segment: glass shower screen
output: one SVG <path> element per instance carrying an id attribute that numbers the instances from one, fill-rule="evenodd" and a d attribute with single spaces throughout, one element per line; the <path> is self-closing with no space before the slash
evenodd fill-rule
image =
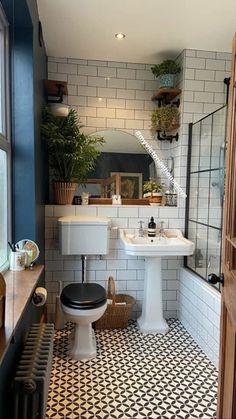
<path id="1" fill-rule="evenodd" d="M 227 104 L 225 106 L 200 120 L 195 123 L 189 125 L 189 155 L 188 164 L 187 187 L 188 198 L 186 204 L 186 236 L 195 243 L 195 250 L 193 255 L 185 258 L 185 266 L 192 270 L 206 281 L 209 273 L 214 273 L 219 275 L 221 270 L 221 244 L 224 190 L 225 158 L 226 123 L 227 111 Z"/>

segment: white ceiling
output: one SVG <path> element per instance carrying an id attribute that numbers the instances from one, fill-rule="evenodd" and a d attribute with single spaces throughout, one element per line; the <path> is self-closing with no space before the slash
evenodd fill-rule
<path id="1" fill-rule="evenodd" d="M 40 18 L 42 25 L 47 54 L 51 56 L 139 63 L 158 63 L 164 58 L 175 58 L 184 48 L 231 52 L 231 41 L 236 28 L 236 0 L 120 0 L 37 0 Z M 120 41 L 113 36 L 118 32 L 126 33 L 126 38 Z"/>

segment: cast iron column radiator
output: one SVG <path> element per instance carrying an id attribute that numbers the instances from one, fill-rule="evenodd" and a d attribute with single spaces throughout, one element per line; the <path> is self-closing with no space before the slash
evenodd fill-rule
<path id="1" fill-rule="evenodd" d="M 14 398 L 14 419 L 44 419 L 46 411 L 47 400 L 51 369 L 52 365 L 53 346 L 54 324 L 33 324 L 30 330 L 25 343 L 20 361 L 18 365 L 13 384 Z"/>

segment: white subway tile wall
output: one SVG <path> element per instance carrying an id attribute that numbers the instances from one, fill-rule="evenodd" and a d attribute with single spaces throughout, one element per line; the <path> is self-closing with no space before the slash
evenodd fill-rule
<path id="1" fill-rule="evenodd" d="M 220 306 L 221 302 L 220 295 L 215 289 L 207 284 L 201 279 L 186 269 L 181 268 L 180 271 L 180 285 L 178 293 L 178 301 L 179 319 L 183 324 L 187 330 L 215 365 L 218 368 L 219 352 L 219 342 L 220 320 Z"/>
<path id="2" fill-rule="evenodd" d="M 126 255 L 119 237 L 118 227 L 132 228 L 137 230 L 139 226 L 138 221 L 143 220 L 146 228 L 151 215 L 155 218 L 157 225 L 163 218 L 163 213 L 161 209 L 155 207 L 139 206 L 131 206 L 121 207 L 108 205 L 104 206 L 98 205 L 81 206 L 46 205 L 45 212 L 46 244 L 45 242 L 46 256 L 45 266 L 46 276 L 46 287 L 49 295 L 48 304 L 48 312 L 50 320 L 54 320 L 55 306 L 55 298 L 59 290 L 58 281 L 62 281 L 64 285 L 72 282 L 81 280 L 81 265 L 80 256 L 62 256 L 59 254 L 58 241 L 58 229 L 57 220 L 60 216 L 69 215 L 89 215 L 106 216 L 110 217 L 112 221 L 112 225 L 109 254 L 101 258 L 97 257 L 89 257 L 87 263 L 88 275 L 87 277 L 88 281 L 94 281 L 104 286 L 109 276 L 112 275 L 116 281 L 118 292 L 123 292 L 133 296 L 137 301 L 133 314 L 134 319 L 140 312 L 143 298 L 144 278 L 144 259 Z M 172 257 L 168 259 L 163 258 L 162 264 L 163 268 L 163 290 L 164 314 L 166 318 L 177 317 L 178 270 L 182 263 L 182 258 Z M 169 228 L 169 222 L 176 224 L 179 220 L 179 210 L 175 208 L 168 208 L 168 215 L 165 216 L 165 228 Z M 183 221 L 181 227 L 183 230 Z"/>
<path id="3" fill-rule="evenodd" d="M 180 137 L 179 144 L 173 148 L 176 166 L 176 179 L 184 186 L 186 182 L 186 170 L 184 175 L 183 168 L 186 168 L 187 163 L 188 123 L 195 122 L 224 105 L 226 100 L 226 86 L 223 82 L 224 78 L 229 76 L 231 55 L 229 54 L 192 50 L 184 50 L 180 57 L 183 69 L 183 82 L 181 86 L 184 92 L 181 96 L 181 109 L 182 113 L 181 118 Z M 193 337 L 199 344 L 204 351 L 216 365 L 218 364 L 219 348 L 219 318 L 220 294 L 201 279 L 185 270 L 181 269 L 180 273 L 178 307 L 178 317 Z M 194 199 L 191 199 L 190 206 L 194 212 Z M 209 306 L 209 302 L 213 298 L 214 302 L 214 306 Z M 200 164 L 205 164 L 204 158 Z M 202 199 L 202 208 L 204 208 L 204 202 Z M 208 316 L 212 313 L 211 320 Z M 204 245 L 202 251 L 204 255 Z M 185 203 L 183 199 L 183 208 Z"/>
<path id="4" fill-rule="evenodd" d="M 151 101 L 151 97 L 158 85 L 150 69 L 151 65 L 113 62 L 107 61 L 80 60 L 52 57 L 48 58 L 48 79 L 69 81 L 69 95 L 66 102 L 77 110 L 85 126 L 84 131 L 88 134 L 108 128 L 122 130 L 132 134 L 138 129 L 142 130 L 143 134 L 164 161 L 170 156 L 174 156 L 175 164 L 175 177 L 185 191 L 188 142 L 188 123 L 196 121 L 224 104 L 226 95 L 226 87 L 223 83 L 224 78 L 229 76 L 231 55 L 226 53 L 191 50 L 184 50 L 177 59 L 183 69 L 178 78 L 178 87 L 183 90 L 180 98 L 181 126 L 179 130 L 179 141 L 170 143 L 154 141 L 150 131 L 149 115 L 156 104 Z M 56 220 L 59 215 L 87 213 L 94 215 L 106 214 L 111 217 L 115 226 L 135 228 L 137 220 L 143 219 L 147 223 L 148 217 L 155 215 L 166 221 L 166 226 L 184 229 L 185 199 L 179 199 L 178 208 L 162 209 L 156 209 L 145 207 L 119 208 L 104 208 L 100 206 L 90 206 L 85 209 L 81 206 L 76 207 L 46 206 L 46 246 L 47 252 L 46 271 L 47 284 L 60 278 L 65 282 L 80 280 L 80 263 L 79 258 L 62 258 L 62 262 L 58 259 L 57 225 Z M 143 260 L 139 260 L 125 257 L 116 231 L 112 231 L 111 243 L 112 253 L 94 265 L 90 264 L 89 277 L 103 284 L 109 275 L 113 275 L 118 282 L 118 288 L 137 298 L 135 316 L 140 310 L 143 292 L 140 288 L 143 278 Z M 183 308 L 183 300 L 179 299 L 179 308 L 175 299 L 178 287 L 178 270 L 182 263 L 182 259 L 172 258 L 163 261 L 163 274 L 165 278 L 163 282 L 165 316 L 176 316 L 177 308 L 182 314 Z M 56 291 L 49 291 L 49 313 L 53 315 Z M 186 317 L 192 315 L 191 304 L 184 307 Z M 203 339 L 204 328 L 199 323 L 198 332 L 199 339 Z M 198 293 L 201 287 L 196 287 L 194 297 L 198 299 Z M 206 312 L 208 307 L 207 303 L 202 299 L 202 305 Z M 201 290 L 208 289 L 207 283 L 202 283 Z M 182 296 L 183 280 L 179 286 L 179 291 Z M 218 336 L 217 328 L 213 327 L 214 337 Z M 160 175 L 160 179 L 168 185 L 167 181 Z"/>
<path id="5" fill-rule="evenodd" d="M 64 58 L 48 57 L 48 78 L 68 81 L 69 95 L 67 98 L 67 103 L 77 109 L 79 116 L 84 118 L 83 122 L 86 128 L 86 132 L 94 132 L 98 130 L 109 128 L 123 129 L 132 133 L 137 129 L 144 129 L 144 120 L 150 120 L 150 115 L 152 108 L 150 105 L 152 93 L 157 89 L 158 83 L 150 69 L 150 65 L 140 64 L 118 63 L 106 61 L 80 60 L 76 60 Z M 145 134 L 150 138 L 149 124 Z M 142 111 L 135 115 L 133 110 L 139 110 Z"/>

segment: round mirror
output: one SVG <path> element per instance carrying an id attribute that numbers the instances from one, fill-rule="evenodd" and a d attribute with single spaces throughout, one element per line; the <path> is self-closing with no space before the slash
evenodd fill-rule
<path id="1" fill-rule="evenodd" d="M 98 198 L 111 197 L 112 192 L 108 195 L 104 195 L 101 186 L 102 180 L 107 180 L 116 175 L 120 176 L 121 189 L 120 194 L 122 198 L 133 199 L 142 199 L 142 188 L 143 182 L 154 176 L 155 172 L 155 166 L 153 160 L 142 146 L 139 141 L 134 135 L 118 130 L 104 130 L 95 132 L 92 136 L 102 136 L 106 142 L 99 148 L 101 153 L 97 160 L 93 171 L 89 173 L 87 184 L 78 188 L 78 196 L 85 190 L 90 193 L 90 197 Z"/>
<path id="2" fill-rule="evenodd" d="M 134 135 L 121 131 L 117 130 L 111 131 L 113 130 L 105 130 L 94 133 L 94 135 L 98 135 L 104 137 L 105 143 L 101 147 L 102 153 L 107 153 L 136 154 L 140 154 L 147 155 L 146 151 L 141 145 L 138 139 Z"/>

